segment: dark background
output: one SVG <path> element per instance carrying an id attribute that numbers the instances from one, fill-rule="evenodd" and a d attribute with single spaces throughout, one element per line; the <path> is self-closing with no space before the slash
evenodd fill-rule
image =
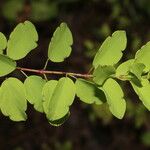
<path id="1" fill-rule="evenodd" d="M 55 64 L 50 61 L 47 68 L 49 70 L 59 70 L 83 73 L 87 73 L 91 66 L 92 60 L 94 55 L 105 38 L 116 30 L 122 29 L 127 32 L 128 44 L 127 49 L 124 53 L 123 61 L 134 57 L 135 52 L 150 39 L 150 0 L 66 0 L 34 0 L 30 1 L 20 0 L 0 0 L 0 31 L 4 33 L 8 38 L 10 33 L 18 23 L 27 20 L 29 20 L 34 23 L 39 34 L 39 46 L 26 57 L 18 62 L 18 66 L 37 69 L 42 69 L 47 58 L 47 51 L 49 42 L 56 27 L 62 22 L 66 22 L 72 31 L 74 40 L 72 55 L 62 63 Z M 0 114 L 0 150 L 82 150 L 131 150 L 144 150 L 150 148 L 150 120 L 149 113 L 135 94 L 132 89 L 128 84 L 122 84 L 127 102 L 127 111 L 123 119 L 119 120 L 112 116 L 106 106 L 87 105 L 83 103 L 76 98 L 70 109 L 71 114 L 68 120 L 60 127 L 54 127 L 49 124 L 44 115 L 34 110 L 30 104 L 28 104 L 28 111 L 27 109 L 28 118 L 26 122 L 12 122 L 6 117 Z M 25 78 L 20 72 L 16 71 L 8 76 L 15 76 L 23 81 Z M 49 79 L 59 77 L 49 76 Z M 0 78 L 1 83 L 5 78 Z"/>

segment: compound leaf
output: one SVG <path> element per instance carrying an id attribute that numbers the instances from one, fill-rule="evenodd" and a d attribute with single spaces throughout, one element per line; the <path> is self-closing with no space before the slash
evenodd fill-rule
<path id="1" fill-rule="evenodd" d="M 102 85 L 106 79 L 110 77 L 111 75 L 115 74 L 115 68 L 112 66 L 99 66 L 94 70 L 93 77 L 94 75 L 93 80 L 94 82 L 99 85 Z"/>
<path id="2" fill-rule="evenodd" d="M 89 81 L 82 79 L 77 79 L 75 84 L 76 86 L 76 92 L 77 96 L 81 99 L 80 100 L 88 104 L 90 104 L 94 103 L 98 105 L 102 104 L 105 100 L 106 102 L 106 98 L 104 92 L 100 89 L 93 83 Z"/>
<path id="3" fill-rule="evenodd" d="M 108 65 L 113 65 L 117 63 L 121 58 L 123 54 L 122 53 L 123 50 L 125 50 L 127 41 L 126 36 L 126 35 L 125 31 L 117 31 L 112 34 L 112 37 L 109 36 L 103 43 L 95 56 L 94 60 L 93 61 L 93 65 L 96 69 L 100 64 L 101 66 Z"/>
<path id="4" fill-rule="evenodd" d="M 71 32 L 66 23 L 61 23 L 59 27 L 58 27 L 54 33 L 50 43 L 49 45 L 48 52 L 48 57 L 51 61 L 56 62 L 61 62 L 71 54 L 71 50 L 72 50 L 71 46 L 73 43 L 72 33 Z"/>
<path id="5" fill-rule="evenodd" d="M 19 80 L 15 78 L 7 78 L 2 84 L 0 90 L 0 108 L 2 112 L 5 116 L 9 116 L 11 120 L 16 121 L 22 121 L 26 120 L 27 117 L 25 112 L 27 108 L 27 102 L 25 96 L 25 89 L 23 83 Z"/>
<path id="6" fill-rule="evenodd" d="M 30 76 L 27 78 L 26 79 L 24 83 L 26 91 L 26 99 L 32 104 L 33 104 L 35 109 L 40 112 L 43 112 L 43 100 L 42 91 L 43 87 L 46 82 L 45 80 L 38 76 L 32 75 L 34 76 Z"/>
<path id="7" fill-rule="evenodd" d="M 142 63 L 146 66 L 145 67 L 144 71 L 148 72 L 150 69 L 150 59 L 149 61 L 150 55 L 150 43 L 149 41 L 146 45 L 142 46 L 140 50 L 138 50 L 135 56 L 135 63 Z"/>
<path id="8" fill-rule="evenodd" d="M 4 53 L 3 52 L 2 50 L 4 50 L 6 48 L 7 44 L 7 40 L 4 34 L 0 32 L 0 54 Z"/>
<path id="9" fill-rule="evenodd" d="M 126 103 L 123 97 L 124 97 L 123 91 L 122 90 L 119 84 L 113 79 L 109 78 L 110 79 L 107 79 L 103 86 L 103 89 L 107 99 L 107 102 L 109 106 L 109 108 L 112 114 L 118 118 L 121 119 L 123 118 L 126 108 Z"/>
<path id="10" fill-rule="evenodd" d="M 16 62 L 8 57 L 4 55 L 1 55 L 0 53 L 0 77 L 4 76 L 10 73 L 16 69 Z"/>
<path id="11" fill-rule="evenodd" d="M 45 112 L 47 117 L 50 122 L 55 122 L 53 121 L 59 120 L 65 116 L 69 113 L 69 107 L 73 102 L 75 95 L 75 86 L 72 80 L 67 77 L 64 77 L 59 80 L 60 81 L 52 80 L 49 81 L 44 85 L 43 90 L 43 94 L 44 100 L 43 104 L 44 108 L 44 112 Z"/>
<path id="12" fill-rule="evenodd" d="M 135 82 L 130 82 L 134 90 L 137 94 L 138 95 L 140 100 L 142 101 L 145 107 L 149 110 L 150 110 L 150 84 L 148 80 L 146 79 L 142 79 L 141 84 L 143 85 L 141 86 L 140 87 L 135 84 L 133 83 Z"/>
<path id="13" fill-rule="evenodd" d="M 19 23 L 14 30 L 10 35 L 8 42 L 7 49 L 7 55 L 11 58 L 15 60 L 18 60 L 23 58 L 32 50 L 37 47 L 38 35 L 36 30 L 34 26 L 31 22 L 27 21 L 23 22 L 25 23 Z"/>

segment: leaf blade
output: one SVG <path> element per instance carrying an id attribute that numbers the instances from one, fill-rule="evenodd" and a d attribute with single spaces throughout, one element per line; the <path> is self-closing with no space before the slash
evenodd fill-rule
<path id="1" fill-rule="evenodd" d="M 16 62 L 8 57 L 4 55 L 1 55 L 0 53 L 0 77 L 4 76 L 10 73 L 16 69 Z"/>
<path id="2" fill-rule="evenodd" d="M 48 57 L 51 61 L 56 62 L 60 62 L 64 61 L 65 58 L 69 57 L 69 56 L 71 53 L 71 45 L 73 44 L 73 40 L 71 32 L 66 23 L 61 23 L 60 25 L 55 31 L 51 40 L 49 44 L 48 53 Z"/>
<path id="3" fill-rule="evenodd" d="M 67 77 L 64 77 L 59 80 L 60 81 L 52 80 L 48 81 L 43 88 L 44 103 L 43 101 L 44 110 L 46 114 L 49 121 L 53 121 L 58 120 L 64 117 L 69 111 L 69 107 L 73 102 L 75 95 L 75 86 L 72 80 Z"/>
<path id="4" fill-rule="evenodd" d="M 7 55 L 11 58 L 15 60 L 18 60 L 23 58 L 32 50 L 37 47 L 38 35 L 38 34 L 34 25 L 29 21 L 25 21 L 24 23 L 19 23 L 10 35 L 7 46 Z"/>
<path id="5" fill-rule="evenodd" d="M 44 84 L 45 86 L 46 81 L 39 76 L 32 75 L 32 76 L 27 77 L 25 81 L 24 82 L 25 87 L 26 91 L 26 99 L 32 104 L 33 104 L 35 109 L 40 112 L 43 112 L 43 104 L 42 100 L 43 101 L 42 91 Z"/>
<path id="6" fill-rule="evenodd" d="M 135 63 L 143 63 L 145 66 L 144 72 L 145 70 L 146 72 L 150 70 L 150 60 L 149 62 L 150 54 L 150 50 L 149 52 L 150 46 L 150 42 L 147 42 L 146 45 L 142 46 L 141 49 L 140 49 L 136 52 L 135 59 Z"/>
<path id="7" fill-rule="evenodd" d="M 101 85 L 105 82 L 105 80 L 111 76 L 111 75 L 115 74 L 115 68 L 112 66 L 100 66 L 100 65 L 94 70 L 93 74 L 94 78 L 93 76 L 93 80 L 96 84 Z"/>
<path id="8" fill-rule="evenodd" d="M 77 79 L 75 84 L 76 86 L 76 92 L 77 96 L 81 99 L 80 100 L 88 104 L 92 104 L 94 103 L 98 105 L 100 105 L 105 101 L 106 101 L 105 95 L 104 95 L 103 91 L 98 88 L 95 84 L 89 81 L 82 79 Z"/>
<path id="9" fill-rule="evenodd" d="M 112 114 L 119 119 L 122 119 L 124 115 L 126 108 L 126 104 L 124 98 L 123 99 L 124 95 L 123 92 L 119 84 L 113 79 L 109 78 L 110 79 L 107 79 L 102 88 L 104 90 L 107 100 L 107 102 L 109 106 L 109 108 Z"/>
<path id="10" fill-rule="evenodd" d="M 109 37 L 104 41 L 99 50 L 95 56 L 94 60 L 93 61 L 93 65 L 96 69 L 99 65 L 105 66 L 103 65 L 113 65 L 117 63 L 121 58 L 123 54 L 122 55 L 122 51 L 124 51 L 126 47 L 127 39 L 126 40 L 126 35 L 125 31 L 120 31 L 122 30 L 118 31 L 117 31 L 112 34 L 112 37 Z"/>
<path id="11" fill-rule="evenodd" d="M 2 54 L 4 49 L 6 48 L 7 44 L 7 40 L 5 36 L 1 31 L 0 34 L 0 53 Z"/>
<path id="12" fill-rule="evenodd" d="M 135 84 L 133 83 L 135 82 L 130 81 L 132 82 L 130 82 L 134 90 L 139 97 L 139 98 L 147 109 L 150 111 L 150 100 L 149 102 L 150 95 L 150 91 L 149 93 L 150 89 L 150 84 L 148 80 L 146 79 L 142 79 L 141 84 L 143 85 L 140 87 Z"/>
<path id="13" fill-rule="evenodd" d="M 27 117 L 25 112 L 27 108 L 27 102 L 25 96 L 25 90 L 24 86 L 22 82 L 15 78 L 9 78 L 3 82 L 0 89 L 0 108 L 2 112 L 5 116 L 9 116 L 11 120 L 16 121 L 25 121 Z"/>

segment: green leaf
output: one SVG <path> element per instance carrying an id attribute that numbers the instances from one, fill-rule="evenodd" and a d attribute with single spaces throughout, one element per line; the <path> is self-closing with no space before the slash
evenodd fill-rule
<path id="1" fill-rule="evenodd" d="M 4 34 L 0 32 L 0 54 L 2 54 L 4 49 L 6 48 L 7 44 L 7 40 Z"/>
<path id="2" fill-rule="evenodd" d="M 115 74 L 115 68 L 112 66 L 99 66 L 94 70 L 93 77 L 94 75 L 93 80 L 96 84 L 101 85 L 105 82 L 105 80 L 111 76 L 111 75 Z"/>
<path id="3" fill-rule="evenodd" d="M 109 110 L 110 108 L 111 113 L 119 119 L 122 119 L 124 115 L 126 108 L 126 103 L 124 99 L 124 95 L 122 90 L 119 84 L 113 79 L 109 78 L 108 81 L 107 79 L 103 86 L 103 89 L 106 96 L 108 105 L 109 105 Z"/>
<path id="4" fill-rule="evenodd" d="M 18 60 L 23 58 L 32 50 L 37 47 L 38 35 L 36 30 L 34 26 L 31 22 L 27 21 L 23 22 L 25 23 L 19 23 L 14 30 L 10 35 L 8 42 L 7 49 L 7 55 L 11 58 L 15 60 Z"/>
<path id="5" fill-rule="evenodd" d="M 2 84 L 0 90 L 0 108 L 2 112 L 5 116 L 9 116 L 11 120 L 16 121 L 22 121 L 26 120 L 27 117 L 25 112 L 27 108 L 27 102 L 25 96 L 25 89 L 23 83 L 19 80 L 15 78 L 7 78 Z"/>
<path id="6" fill-rule="evenodd" d="M 0 77 L 4 76 L 10 73 L 16 69 L 16 62 L 8 57 L 4 55 L 1 55 L 0 53 Z"/>
<path id="7" fill-rule="evenodd" d="M 144 71 L 148 72 L 150 69 L 150 59 L 149 61 L 150 55 L 150 43 L 149 41 L 146 45 L 142 46 L 140 50 L 138 50 L 135 56 L 135 63 L 142 63 L 146 66 L 145 67 Z"/>
<path id="8" fill-rule="evenodd" d="M 106 102 L 106 98 L 104 92 L 98 88 L 95 84 L 89 81 L 82 79 L 77 79 L 75 84 L 76 86 L 76 92 L 77 96 L 81 99 L 80 100 L 88 104 L 90 104 L 94 103 L 98 105 L 102 104 L 105 100 Z"/>
<path id="9" fill-rule="evenodd" d="M 130 82 L 134 90 L 137 94 L 139 97 L 139 98 L 143 103 L 145 107 L 149 110 L 150 110 L 150 84 L 148 80 L 146 79 L 142 79 L 142 83 L 141 81 L 142 86 L 140 87 L 135 84 L 132 82 Z"/>
<path id="10" fill-rule="evenodd" d="M 141 63 L 134 63 L 130 68 L 130 72 L 136 76 L 138 80 L 141 80 L 141 76 L 145 67 L 145 65 Z"/>
<path id="11" fill-rule="evenodd" d="M 72 33 L 71 32 L 66 23 L 61 23 L 61 24 L 56 30 L 53 35 L 53 36 L 49 45 L 48 52 L 48 57 L 51 61 L 56 62 L 60 62 L 64 61 L 65 58 L 69 57 L 70 53 L 71 55 L 71 50 L 72 50 L 71 46 L 73 43 Z"/>
<path id="12" fill-rule="evenodd" d="M 75 95 L 75 86 L 72 80 L 67 77 L 64 77 L 59 80 L 60 81 L 52 80 L 48 81 L 44 86 L 43 88 L 43 92 L 44 102 L 43 101 L 44 111 L 49 121 L 52 122 L 60 119 L 64 117 L 69 111 L 69 107 L 73 102 Z"/>
<path id="13" fill-rule="evenodd" d="M 131 60 L 128 60 L 119 65 L 116 70 L 116 75 L 117 77 L 122 76 L 124 76 L 128 75 L 128 74 L 130 70 L 130 68 L 134 62 L 134 59 L 129 59 Z"/>
<path id="14" fill-rule="evenodd" d="M 38 76 L 32 75 L 34 76 L 30 76 L 27 78 L 26 79 L 24 83 L 26 91 L 26 99 L 32 104 L 33 104 L 35 109 L 40 112 L 43 112 L 43 100 L 42 91 L 43 87 L 46 82 L 45 80 Z"/>
<path id="15" fill-rule="evenodd" d="M 126 36 L 126 35 L 125 31 L 117 31 L 112 34 L 112 37 L 109 36 L 103 43 L 100 48 L 95 57 L 93 61 L 93 65 L 96 69 L 100 64 L 101 66 L 108 65 L 113 65 L 117 63 L 118 63 L 118 62 L 121 58 L 123 54 L 122 53 L 123 50 L 125 50 L 127 41 Z"/>

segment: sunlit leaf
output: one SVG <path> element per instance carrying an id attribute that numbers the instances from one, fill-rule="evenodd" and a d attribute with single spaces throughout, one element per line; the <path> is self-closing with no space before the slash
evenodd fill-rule
<path id="1" fill-rule="evenodd" d="M 140 87 L 135 84 L 132 82 L 131 83 L 132 86 L 135 91 L 139 97 L 139 98 L 143 103 L 145 107 L 149 110 L 150 110 L 150 84 L 148 80 L 146 79 L 142 79 L 142 83 L 141 81 L 142 85 L 141 87 Z"/>
<path id="2" fill-rule="evenodd" d="M 122 76 L 124 76 L 128 75 L 128 74 L 130 70 L 130 68 L 134 62 L 134 59 L 129 59 L 131 60 L 128 60 L 119 65 L 116 70 L 116 75 L 117 77 Z"/>
<path id="3" fill-rule="evenodd" d="M 99 85 L 102 85 L 106 79 L 110 77 L 111 75 L 115 74 L 115 68 L 112 66 L 99 66 L 94 70 L 93 77 L 94 75 L 93 80 L 94 82 Z"/>
<path id="4" fill-rule="evenodd" d="M 108 65 L 113 65 L 117 63 L 118 63 L 118 62 L 121 58 L 123 54 L 122 53 L 123 50 L 125 50 L 127 41 L 126 36 L 126 35 L 125 31 L 117 31 L 113 33 L 111 37 L 109 37 L 104 41 L 96 55 L 93 61 L 93 65 L 96 69 L 100 64 L 101 66 Z"/>
<path id="5" fill-rule="evenodd" d="M 64 77 L 59 80 L 60 81 L 52 80 L 48 81 L 44 86 L 43 90 L 43 94 L 44 102 L 43 101 L 44 111 L 49 121 L 52 122 L 58 120 L 62 118 L 68 113 L 69 113 L 69 107 L 73 102 L 75 95 L 75 86 L 72 80 L 67 77 Z"/>
<path id="6" fill-rule="evenodd" d="M 103 91 L 98 88 L 95 84 L 89 81 L 82 79 L 77 79 L 75 84 L 76 86 L 76 92 L 77 96 L 81 99 L 80 100 L 88 104 L 90 104 L 94 103 L 99 105 L 103 103 L 105 101 L 106 101 L 105 95 Z"/>
<path id="7" fill-rule="evenodd" d="M 27 119 L 26 114 L 25 112 L 27 108 L 27 102 L 25 96 L 25 90 L 24 86 L 22 82 L 15 78 L 7 78 L 2 84 L 0 90 L 0 108 L 2 112 L 5 116 L 9 116 L 11 120 L 16 121 L 23 121 Z"/>
<path id="8" fill-rule="evenodd" d="M 130 72 L 135 75 L 138 79 L 139 80 L 141 80 L 141 76 L 145 67 L 145 65 L 141 63 L 134 63 L 130 68 Z"/>
<path id="9" fill-rule="evenodd" d="M 26 99 L 32 104 L 33 104 L 35 109 L 40 112 L 43 112 L 43 105 L 42 100 L 43 102 L 42 91 L 43 87 L 46 82 L 45 80 L 38 76 L 33 75 L 35 76 L 30 76 L 27 78 L 26 79 L 24 83 L 26 91 Z"/>
<path id="10" fill-rule="evenodd" d="M 0 77 L 3 76 L 4 76 L 10 73 L 16 69 L 16 62 L 8 57 L 4 55 L 1 55 L 0 53 Z"/>
<path id="11" fill-rule="evenodd" d="M 2 54 L 4 49 L 6 48 L 7 44 L 7 40 L 4 34 L 0 32 L 0 54 Z"/>
<path id="12" fill-rule="evenodd" d="M 150 43 L 149 41 L 146 45 L 142 46 L 140 50 L 138 50 L 135 56 L 135 63 L 142 63 L 146 66 L 145 67 L 144 71 L 148 72 L 150 69 Z"/>
<path id="13" fill-rule="evenodd" d="M 36 30 L 34 26 L 31 22 L 27 21 L 23 22 L 25 23 L 19 23 L 14 30 L 10 35 L 8 42 L 7 49 L 7 55 L 11 58 L 15 60 L 18 60 L 25 57 L 30 51 L 37 47 L 38 35 Z"/>
<path id="14" fill-rule="evenodd" d="M 126 108 L 126 103 L 124 99 L 124 95 L 122 90 L 119 84 L 113 79 L 109 78 L 108 81 L 107 79 L 103 86 L 103 89 L 105 93 L 107 100 L 108 106 L 109 104 L 109 108 L 111 112 L 111 113 L 119 119 L 122 119 L 124 115 Z"/>
<path id="15" fill-rule="evenodd" d="M 56 30 L 53 35 L 53 36 L 49 45 L 48 52 L 48 56 L 51 61 L 56 62 L 61 62 L 71 54 L 71 50 L 72 50 L 71 46 L 73 43 L 72 33 L 71 32 L 66 23 L 61 23 L 61 24 Z"/>

